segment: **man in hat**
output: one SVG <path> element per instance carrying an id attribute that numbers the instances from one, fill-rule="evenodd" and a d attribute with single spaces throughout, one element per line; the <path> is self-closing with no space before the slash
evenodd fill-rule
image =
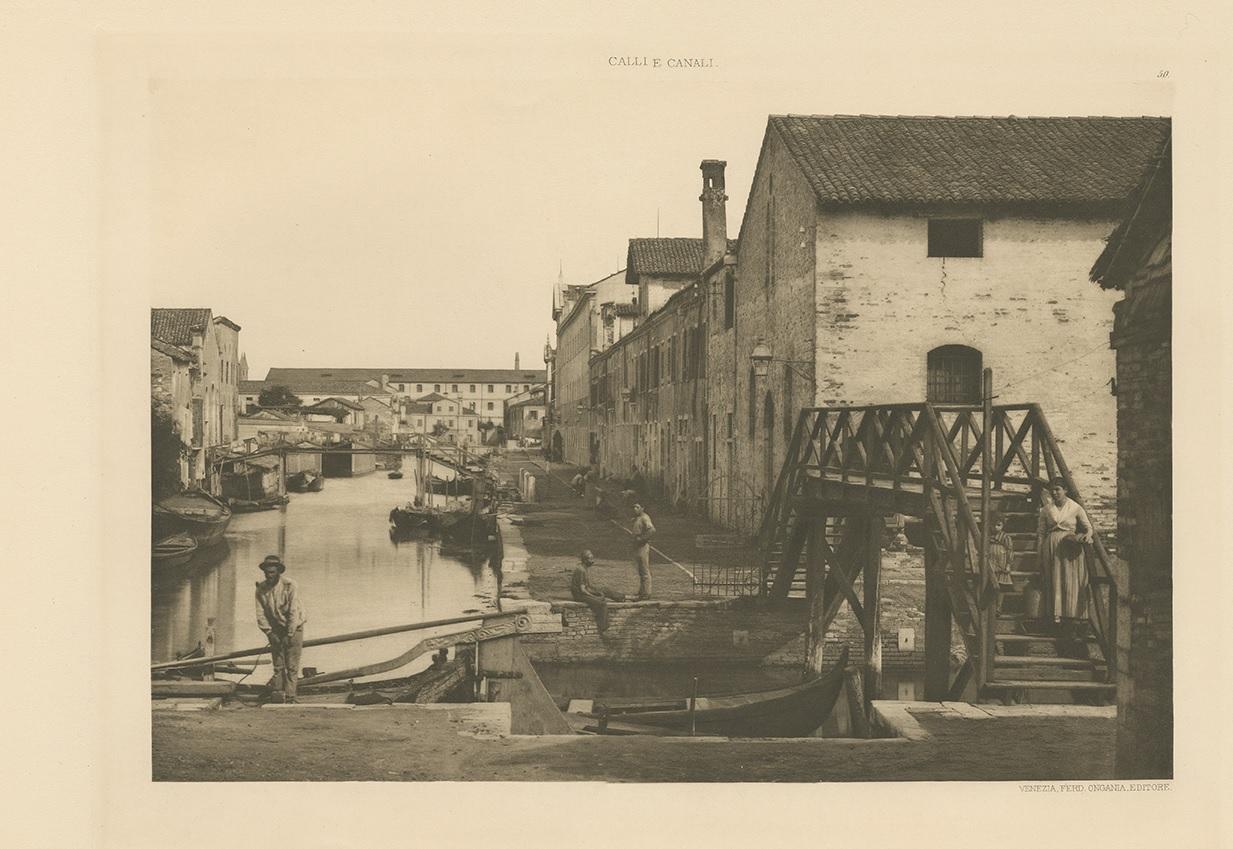
<path id="1" fill-rule="evenodd" d="M 274 673 L 270 683 L 273 701 L 295 703 L 303 640 L 303 629 L 306 619 L 294 581 L 281 577 L 287 568 L 278 555 L 268 555 L 259 566 L 265 579 L 256 583 L 256 613 L 258 626 L 266 635 L 270 643 Z"/>

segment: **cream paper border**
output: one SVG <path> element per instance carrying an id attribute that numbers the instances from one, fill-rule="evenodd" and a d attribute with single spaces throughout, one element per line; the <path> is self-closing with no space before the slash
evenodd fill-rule
<path id="1" fill-rule="evenodd" d="M 388 845 L 785 846 L 865 840 L 867 845 L 1154 846 L 1169 843 L 1215 846 L 1230 778 L 1225 717 L 1228 638 L 1215 619 L 1229 609 L 1227 547 L 1221 544 L 1224 455 L 1217 452 L 1229 361 L 1223 330 L 1226 279 L 1212 263 L 1233 222 L 1215 216 L 1216 126 L 1223 120 L 1216 80 L 1231 69 L 1216 39 L 1223 25 L 1216 3 L 1181 11 L 1115 3 L 1043 4 L 997 12 L 993 4 L 931 3 L 889 7 L 800 5 L 791 9 L 716 3 L 677 10 L 649 6 L 584 12 L 582 7 L 364 4 L 352 12 L 317 3 L 212 4 L 198 7 L 136 2 L 22 11 L 9 18 L 5 117 L 50 133 L 34 144 L 16 185 L 68 203 L 28 203 L 39 220 L 13 254 L 25 271 L 10 301 L 28 316 L 5 370 L 36 373 L 33 412 L 51 412 L 22 436 L 63 441 L 58 481 L 22 529 L 31 563 L 60 563 L 54 580 L 31 575 L 30 599 L 51 603 L 32 620 L 41 662 L 27 680 L 44 684 L 13 709 L 11 759 L 26 779 L 9 783 L 7 845 L 149 847 L 281 845 L 305 847 Z M 148 93 L 151 79 L 400 77 L 431 56 L 441 86 L 492 73 L 586 84 L 611 72 L 603 57 L 631 53 L 712 55 L 721 62 L 699 108 L 723 110 L 752 93 L 768 92 L 765 111 L 930 114 L 1173 114 L 1176 141 L 1175 444 L 1176 469 L 1176 779 L 1170 792 L 1153 794 L 1028 794 L 1012 783 L 756 785 L 450 784 L 441 783 L 155 784 L 150 781 L 148 650 L 146 343 L 150 244 Z M 631 85 L 630 110 L 654 87 Z M 41 268 L 31 252 L 38 245 L 55 258 Z M 31 457 L 29 474 L 49 473 Z"/>

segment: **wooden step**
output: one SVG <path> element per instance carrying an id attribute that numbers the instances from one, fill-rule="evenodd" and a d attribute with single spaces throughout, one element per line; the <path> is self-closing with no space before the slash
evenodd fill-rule
<path id="1" fill-rule="evenodd" d="M 1028 680 L 1000 680 L 986 682 L 985 687 L 989 689 L 1001 690 L 1016 689 L 1039 689 L 1096 691 L 1108 693 L 1115 693 L 1117 688 L 1116 684 L 1087 681 Z"/>
<path id="2" fill-rule="evenodd" d="M 1086 659 L 1024 655 L 1007 655 L 995 654 L 994 659 L 995 666 L 1023 667 L 1028 666 L 1074 669 L 1091 669 L 1096 666 L 1104 666 L 1104 661 L 1097 659 Z"/>

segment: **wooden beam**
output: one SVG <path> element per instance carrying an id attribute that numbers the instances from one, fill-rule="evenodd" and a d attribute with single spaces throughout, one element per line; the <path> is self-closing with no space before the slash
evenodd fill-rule
<path id="1" fill-rule="evenodd" d="M 809 617 L 807 628 L 806 656 L 804 674 L 805 678 L 812 678 L 822 674 L 826 623 L 824 619 L 827 598 L 825 593 L 826 579 L 826 569 L 829 547 L 825 538 L 826 516 L 818 516 L 811 524 L 806 547 L 806 593 L 809 605 Z"/>
<path id="2" fill-rule="evenodd" d="M 883 525 L 881 515 L 870 514 L 864 518 L 863 587 L 865 616 L 865 662 L 866 668 L 865 693 L 866 701 L 880 698 L 882 671 L 882 653 L 880 623 L 880 584 L 881 544 Z"/>
<path id="3" fill-rule="evenodd" d="M 946 562 L 938 554 L 935 534 L 931 528 L 926 531 L 927 538 L 924 553 L 925 575 L 925 669 L 924 696 L 927 701 L 942 701 L 948 697 L 950 672 L 949 668 L 953 617 L 944 568 Z M 926 524 L 936 527 L 936 519 Z"/>
<path id="4" fill-rule="evenodd" d="M 813 523 L 813 519 L 806 519 L 798 513 L 797 521 L 785 544 L 781 560 L 770 591 L 770 597 L 775 598 L 786 598 L 791 588 L 798 566 L 801 554 L 804 548 Z"/>

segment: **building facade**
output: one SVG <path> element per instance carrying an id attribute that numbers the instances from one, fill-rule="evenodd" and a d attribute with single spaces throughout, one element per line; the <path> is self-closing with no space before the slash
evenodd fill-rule
<path id="1" fill-rule="evenodd" d="M 1116 352 L 1118 584 L 1125 590 L 1125 609 L 1120 617 L 1116 776 L 1125 779 L 1173 777 L 1172 471 L 1171 246 L 1171 143 L 1166 143 L 1091 272 L 1102 288 L 1124 293 L 1115 306 L 1110 346 Z"/>
<path id="2" fill-rule="evenodd" d="M 736 243 L 726 239 L 725 162 L 703 162 L 703 238 L 697 244 L 693 281 L 674 289 L 685 240 L 632 240 L 627 280 L 639 288 L 643 314 L 636 329 L 592 361 L 591 453 L 605 472 L 628 475 L 634 467 L 676 501 L 700 507 L 722 525 L 746 532 L 757 530 L 802 407 L 934 402 L 979 404 L 981 369 L 992 368 L 996 403 L 1040 403 L 1100 531 L 1112 530 L 1115 499 L 1115 401 L 1109 387 L 1115 365 L 1107 346 L 1113 295 L 1087 283 L 1088 267 L 1169 127 L 1163 118 L 978 119 L 771 116 Z M 683 377 L 681 359 L 697 355 L 702 376 Z M 755 373 L 754 348 L 770 358 L 769 374 Z"/>
<path id="3" fill-rule="evenodd" d="M 546 385 L 538 385 L 525 392 L 511 398 L 507 406 L 504 427 L 506 443 L 520 443 L 524 440 L 543 440 L 546 415 Z"/>
<path id="4" fill-rule="evenodd" d="M 214 316 L 209 308 L 156 308 L 151 310 L 151 339 L 187 352 L 192 360 L 189 371 L 191 378 L 191 437 L 185 440 L 190 446 L 191 458 L 188 462 L 190 483 L 218 491 L 218 482 L 211 473 L 210 455 L 223 450 L 238 438 L 239 393 L 239 325 L 222 316 Z"/>

